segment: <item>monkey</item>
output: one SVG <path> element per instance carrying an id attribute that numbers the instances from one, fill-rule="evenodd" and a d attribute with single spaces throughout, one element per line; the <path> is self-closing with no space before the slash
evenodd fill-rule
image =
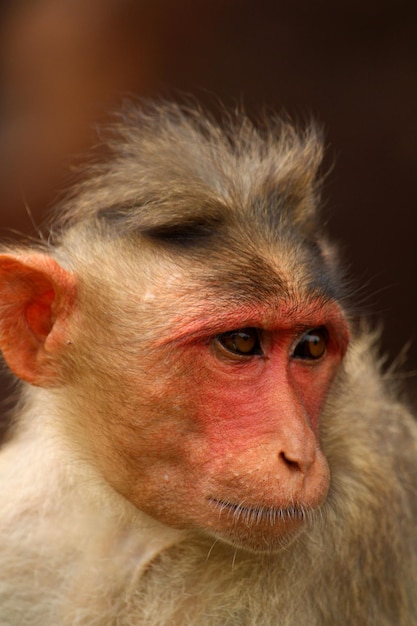
<path id="1" fill-rule="evenodd" d="M 352 302 L 351 288 L 336 248 L 325 233 L 320 197 L 324 138 L 314 122 L 301 127 L 278 115 L 256 123 L 240 112 L 217 120 L 196 106 L 145 103 L 127 107 L 106 137 L 109 157 L 95 165 L 61 205 L 45 242 L 2 245 L 0 253 L 0 345 L 5 362 L 19 382 L 12 428 L 0 451 L 0 625 L 5 626 L 347 626 L 417 625 L 417 429 L 412 413 L 378 354 L 378 334 L 361 320 Z"/>

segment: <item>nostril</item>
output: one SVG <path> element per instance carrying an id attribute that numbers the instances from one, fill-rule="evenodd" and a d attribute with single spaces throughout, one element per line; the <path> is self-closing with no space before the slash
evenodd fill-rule
<path id="1" fill-rule="evenodd" d="M 298 471 L 296 472 L 303 471 L 299 462 L 291 459 L 285 454 L 282 450 L 279 454 L 279 459 L 281 459 L 288 468 L 292 471 Z"/>

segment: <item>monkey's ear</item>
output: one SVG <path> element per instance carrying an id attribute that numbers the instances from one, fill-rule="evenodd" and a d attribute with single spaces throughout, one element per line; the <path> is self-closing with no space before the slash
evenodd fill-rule
<path id="1" fill-rule="evenodd" d="M 10 368 L 17 376 L 26 381 L 39 386 L 53 386 L 58 383 L 60 372 L 58 357 L 64 346 L 68 331 L 66 321 L 75 307 L 76 291 L 76 280 L 72 274 L 58 265 L 56 261 L 47 255 L 36 253 L 0 254 L 0 347 Z"/>

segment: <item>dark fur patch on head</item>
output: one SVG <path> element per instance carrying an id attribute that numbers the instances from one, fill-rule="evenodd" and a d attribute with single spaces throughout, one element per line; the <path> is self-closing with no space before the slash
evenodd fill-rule
<path id="1" fill-rule="evenodd" d="M 211 239 L 215 234 L 221 224 L 221 221 L 214 221 L 207 219 L 196 219 L 182 222 L 152 227 L 141 232 L 146 235 L 155 240 L 168 244 L 182 246 L 186 246 L 201 245 L 203 241 Z"/>

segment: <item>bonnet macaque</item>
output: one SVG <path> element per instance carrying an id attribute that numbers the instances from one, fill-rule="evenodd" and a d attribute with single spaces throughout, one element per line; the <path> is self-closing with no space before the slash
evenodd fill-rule
<path id="1" fill-rule="evenodd" d="M 0 453 L 0 626 L 406 626 L 417 625 L 417 431 L 412 416 L 397 398 L 374 353 L 375 335 L 355 320 L 335 251 L 322 233 L 318 183 L 322 146 L 317 129 L 296 130 L 289 122 L 276 120 L 258 127 L 239 115 L 220 125 L 196 111 L 169 104 L 130 109 L 109 139 L 111 157 L 71 194 L 47 241 L 31 246 L 3 246 L 0 256 L 0 346 L 9 369 L 21 380 L 12 429 Z"/>

